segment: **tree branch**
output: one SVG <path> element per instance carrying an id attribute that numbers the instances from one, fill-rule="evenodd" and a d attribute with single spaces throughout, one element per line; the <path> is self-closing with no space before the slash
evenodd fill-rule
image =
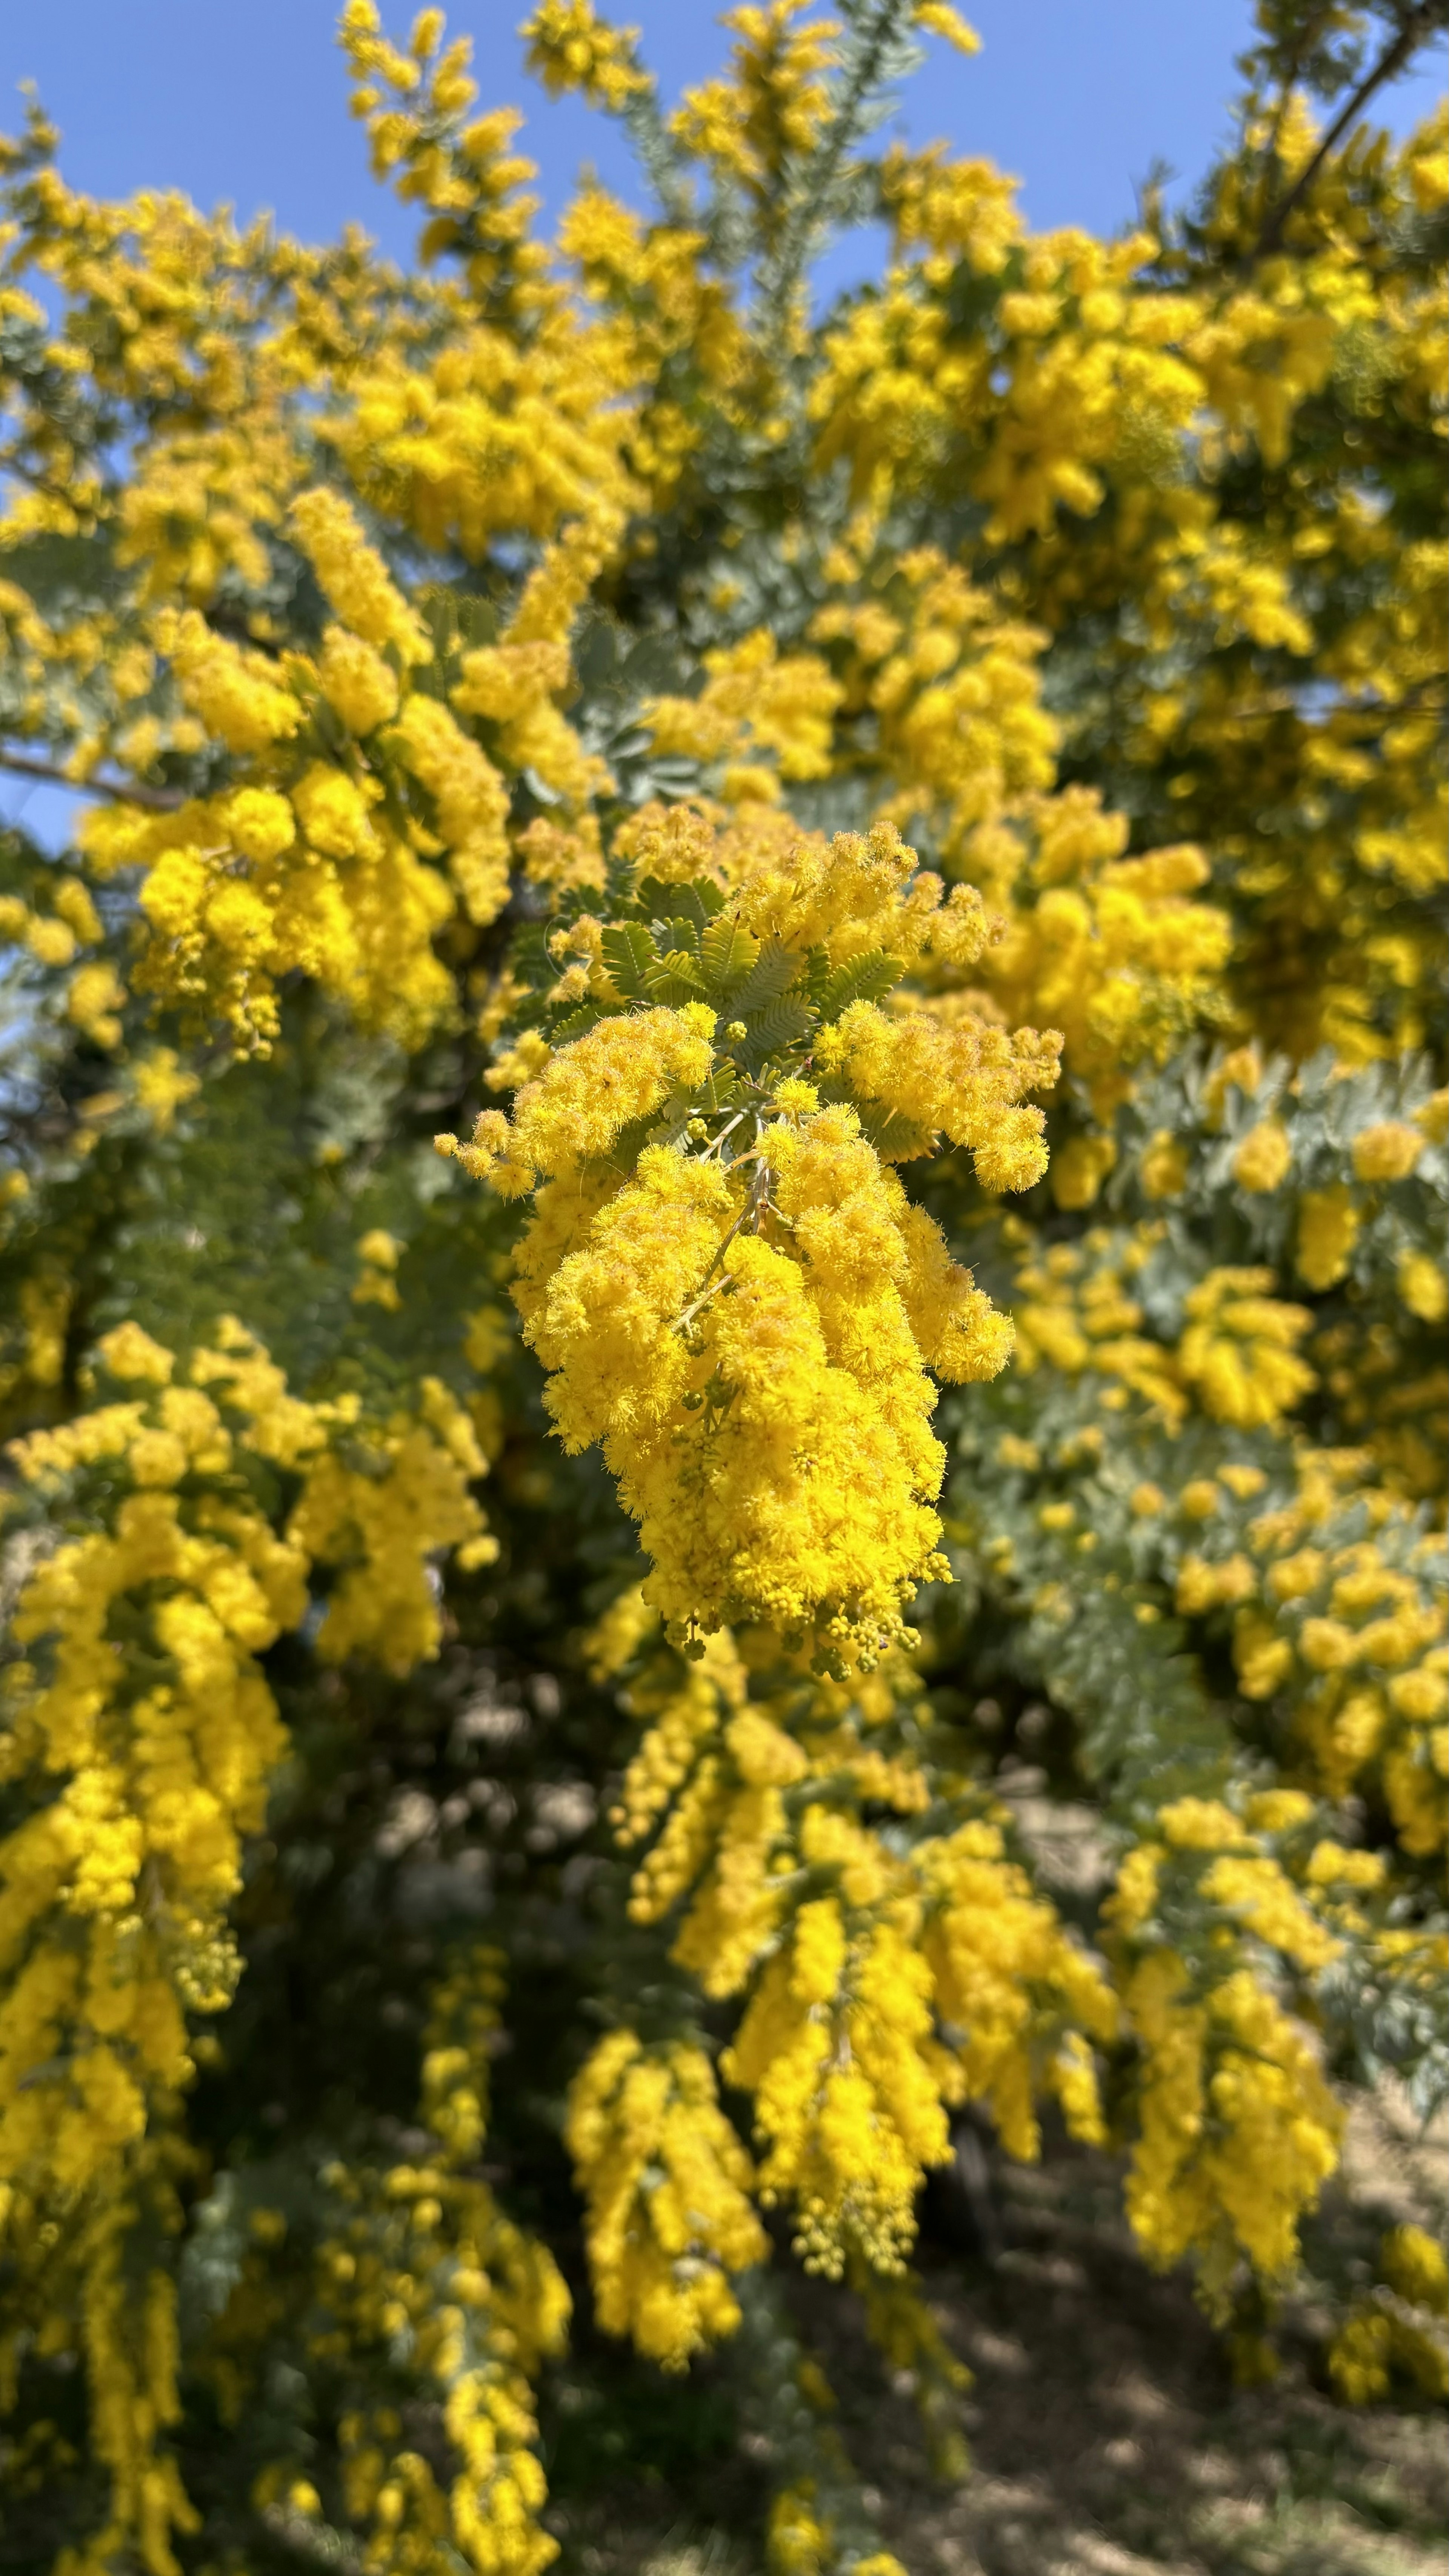
<path id="1" fill-rule="evenodd" d="M 166 812 L 178 810 L 185 801 L 182 791 L 168 788 L 150 788 L 138 783 L 125 783 L 94 777 L 78 780 L 57 765 L 0 747 L 0 769 L 47 783 L 54 783 L 78 795 L 99 795 L 115 802 L 130 803 L 151 811 Z"/>
<path id="2" fill-rule="evenodd" d="M 807 167 L 813 193 L 788 216 L 775 263 L 765 278 L 767 295 L 775 311 L 777 334 L 784 331 L 790 301 L 808 260 L 812 229 L 824 208 L 824 202 L 853 143 L 859 139 L 857 121 L 862 107 L 874 87 L 897 13 L 893 0 L 881 0 L 830 122 Z"/>
<path id="3" fill-rule="evenodd" d="M 1336 118 L 1302 172 L 1266 220 L 1252 256 L 1259 260 L 1279 247 L 1287 221 L 1307 193 L 1327 159 L 1378 89 L 1404 69 L 1419 45 L 1444 25 L 1444 8 L 1433 0 L 1421 0 Z"/>

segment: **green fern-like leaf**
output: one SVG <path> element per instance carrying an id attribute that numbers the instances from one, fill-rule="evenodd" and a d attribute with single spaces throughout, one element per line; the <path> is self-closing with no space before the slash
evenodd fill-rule
<path id="1" fill-rule="evenodd" d="M 765 943 L 745 981 L 730 996 L 731 1015 L 747 1020 L 774 1002 L 796 982 L 803 962 L 798 953 L 785 948 L 781 942 L 773 939 Z"/>
<path id="2" fill-rule="evenodd" d="M 666 882 L 647 875 L 635 888 L 635 900 L 652 918 L 667 921 L 676 929 L 682 920 L 687 921 L 700 933 L 720 911 L 724 902 L 723 891 L 711 880 L 705 879 L 684 883 Z"/>
<path id="3" fill-rule="evenodd" d="M 619 992 L 629 998 L 642 998 L 646 993 L 648 972 L 657 965 L 657 954 L 651 933 L 638 923 L 614 923 L 605 928 L 602 934 L 601 951 L 603 961 Z"/>
<path id="4" fill-rule="evenodd" d="M 906 972 L 904 962 L 882 950 L 875 950 L 864 956 L 847 962 L 833 969 L 818 992 L 812 995 L 824 1024 L 832 1023 L 855 1000 L 877 1001 L 893 988 Z"/>
<path id="5" fill-rule="evenodd" d="M 757 1064 L 797 1043 L 809 1034 L 814 1024 L 814 1014 L 806 1004 L 782 998 L 750 1015 L 746 1022 L 747 1036 L 743 1044 L 747 1059 Z"/>
<path id="6" fill-rule="evenodd" d="M 930 1132 L 897 1111 L 884 1108 L 881 1104 L 867 1101 L 856 1103 L 863 1133 L 882 1159 L 897 1161 L 910 1159 L 930 1152 L 932 1144 Z"/>
<path id="7" fill-rule="evenodd" d="M 732 988 L 742 984 L 751 972 L 760 954 L 760 942 L 750 933 L 732 921 L 720 919 L 710 924 L 700 940 L 700 963 L 712 998 L 731 998 Z"/>

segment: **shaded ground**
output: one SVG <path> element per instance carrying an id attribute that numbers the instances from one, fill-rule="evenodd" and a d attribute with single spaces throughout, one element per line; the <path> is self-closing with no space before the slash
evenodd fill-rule
<path id="1" fill-rule="evenodd" d="M 1445 2564 L 1444 2418 L 1432 2409 L 1346 2411 L 1324 2392 L 1317 2355 L 1328 2312 L 1309 2287 L 1284 2319 L 1284 2369 L 1270 2387 L 1234 2392 L 1222 2348 L 1179 2279 L 1156 2280 L 1141 2268 L 1121 2219 L 1118 2177 L 1100 2161 L 1057 2150 L 1040 2169 L 994 2171 L 997 2259 L 923 2245 L 922 2267 L 933 2309 L 976 2381 L 961 2410 L 975 2460 L 970 2478 L 946 2489 L 932 2480 L 909 2388 L 891 2387 L 840 2294 L 807 2292 L 803 2316 L 840 2397 L 841 2427 L 888 2542 L 914 2576 L 1428 2576 Z M 566 2576 L 758 2576 L 758 2515 L 768 2471 L 768 2439 L 739 2429 L 727 2372 L 712 2368 L 681 2385 L 596 2353 L 555 2395 L 552 2475 Z M 1412 2125 L 1391 2102 L 1358 2123 L 1346 2169 L 1349 2185 L 1326 2205 L 1308 2245 L 1309 2269 L 1341 2293 L 1368 2273 L 1379 2231 L 1399 2217 L 1427 2216 L 1443 2153 L 1414 2143 Z M 642 2464 L 643 2476 L 623 2477 L 624 2458 Z"/>

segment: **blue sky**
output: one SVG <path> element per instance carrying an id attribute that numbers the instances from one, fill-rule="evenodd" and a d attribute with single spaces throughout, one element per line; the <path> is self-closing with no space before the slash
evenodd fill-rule
<path id="1" fill-rule="evenodd" d="M 19 123 L 18 82 L 31 78 L 63 134 L 61 165 L 71 185 L 107 198 L 145 187 L 180 188 L 206 208 L 229 201 L 244 220 L 265 207 L 285 229 L 311 241 L 332 238 L 346 220 L 359 220 L 394 256 L 407 256 L 414 220 L 370 179 L 362 130 L 349 119 L 332 0 L 46 0 L 43 7 L 8 9 L 0 23 L 0 127 Z M 1037 229 L 1073 223 L 1108 233 L 1132 219 L 1136 186 L 1160 158 L 1190 185 L 1226 134 L 1236 56 L 1251 38 L 1251 0 L 974 0 L 963 1 L 984 49 L 966 61 L 938 43 L 903 96 L 898 129 L 916 144 L 943 137 L 956 149 L 986 155 L 1020 179 L 1026 216 Z M 555 212 L 587 159 L 622 193 L 635 194 L 632 166 L 617 130 L 573 101 L 551 102 L 524 80 L 517 30 L 525 0 L 463 0 L 449 12 L 450 30 L 471 35 L 482 104 L 519 103 L 528 115 L 523 146 L 538 163 L 545 208 Z M 642 26 L 646 52 L 668 98 L 719 66 L 727 46 L 712 0 L 637 0 L 610 13 Z M 1442 54 L 1378 100 L 1376 111 L 1400 131 L 1424 114 L 1442 89 Z M 18 811 L 46 838 L 61 826 L 70 799 L 0 779 L 0 816 Z M 874 265 L 869 240 L 843 246 L 830 266 L 832 284 Z M 392 33 L 405 33 L 412 9 L 385 10 Z"/>
<path id="2" fill-rule="evenodd" d="M 45 0 L 44 7 L 6 10 L 0 32 L 0 120 L 20 78 L 32 78 L 64 134 L 62 164 L 72 185 L 113 197 L 146 185 L 180 187 L 204 207 L 229 200 L 244 218 L 267 206 L 287 230 L 320 240 L 354 217 L 397 253 L 406 251 L 411 225 L 369 178 L 362 133 L 348 118 L 331 0 Z M 982 54 L 966 62 L 937 42 L 903 100 L 903 129 L 916 142 L 943 136 L 959 149 L 985 153 L 1022 180 L 1025 209 L 1035 227 L 1074 223 L 1108 231 L 1132 216 L 1135 186 L 1158 156 L 1191 180 L 1223 135 L 1236 55 L 1251 36 L 1251 0 L 978 0 L 964 10 L 983 38 Z M 517 28 L 524 0 L 465 0 L 449 12 L 450 29 L 471 35 L 484 104 L 522 103 L 547 203 L 556 207 L 587 156 L 614 185 L 627 186 L 629 165 L 615 132 L 574 102 L 551 103 L 523 82 Z M 610 13 L 642 25 L 647 53 L 668 96 L 717 66 L 727 44 L 710 0 L 637 0 Z M 1386 114 L 1400 127 L 1423 112 L 1439 86 L 1439 62 L 1384 96 Z M 405 32 L 412 11 L 385 12 L 395 33 Z"/>

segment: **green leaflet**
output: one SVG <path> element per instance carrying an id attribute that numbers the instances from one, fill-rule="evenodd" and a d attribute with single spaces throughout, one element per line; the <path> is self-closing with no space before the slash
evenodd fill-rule
<path id="1" fill-rule="evenodd" d="M 786 949 L 780 941 L 772 939 L 764 944 L 745 980 L 730 996 L 731 1016 L 747 1020 L 784 994 L 798 979 L 802 962 L 798 953 Z"/>
<path id="2" fill-rule="evenodd" d="M 906 971 L 904 962 L 880 949 L 832 969 L 818 990 L 812 986 L 811 997 L 824 1024 L 832 1023 L 855 1000 L 878 1001 L 902 979 Z"/>
<path id="3" fill-rule="evenodd" d="M 638 923 L 613 923 L 603 930 L 601 948 L 603 961 L 620 993 L 629 999 L 643 998 L 648 991 L 647 978 L 650 969 L 656 962 L 656 952 L 649 932 Z"/>
<path id="4" fill-rule="evenodd" d="M 648 875 L 635 888 L 635 900 L 652 918 L 669 921 L 676 928 L 681 920 L 686 920 L 701 933 L 722 908 L 726 899 L 721 888 L 708 878 L 683 883 L 666 882 Z"/>
<path id="5" fill-rule="evenodd" d="M 719 918 L 708 927 L 700 941 L 700 964 L 714 998 L 734 999 L 731 988 L 742 984 L 750 974 L 760 954 L 760 943 L 751 933 L 731 921 Z"/>
<path id="6" fill-rule="evenodd" d="M 740 1047 L 747 1061 L 756 1066 L 807 1036 L 814 1025 L 814 1015 L 807 1004 L 788 999 L 781 999 L 750 1015 L 745 1022 L 747 1034 Z"/>

